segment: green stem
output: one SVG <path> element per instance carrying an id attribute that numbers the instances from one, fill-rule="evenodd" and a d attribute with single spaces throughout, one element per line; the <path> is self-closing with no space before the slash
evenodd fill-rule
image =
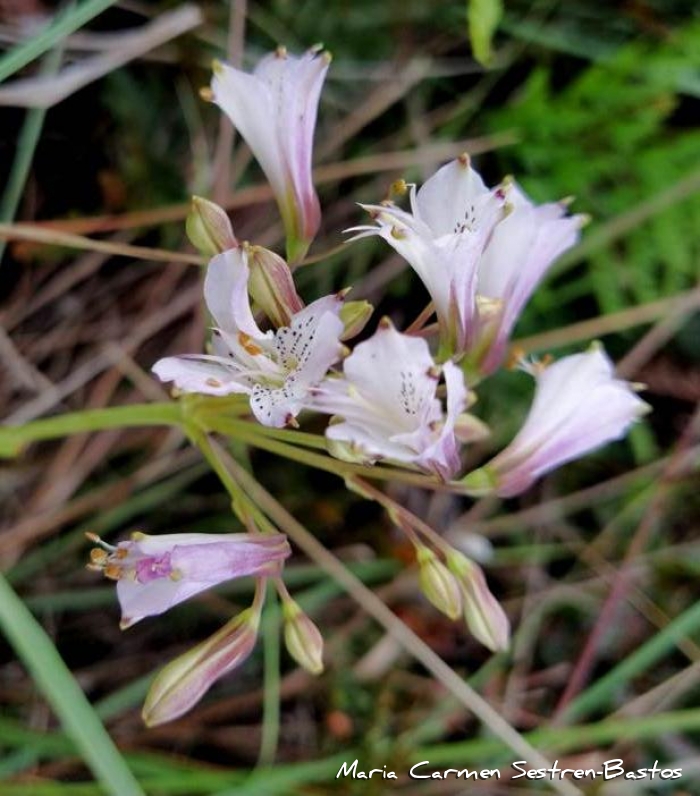
<path id="1" fill-rule="evenodd" d="M 182 408 L 177 402 L 139 404 L 76 412 L 38 420 L 19 426 L 8 426 L 0 427 L 0 458 L 18 455 L 27 444 L 37 441 L 59 438 L 73 434 L 134 426 L 171 425 L 175 426 L 183 424 Z"/>
<path id="2" fill-rule="evenodd" d="M 375 488 L 362 479 L 355 477 L 351 477 L 345 480 L 348 488 L 366 498 L 372 500 L 382 506 L 396 525 L 405 532 L 409 532 L 409 537 L 416 533 L 424 537 L 434 545 L 435 549 L 445 554 L 453 551 L 452 547 L 436 532 L 429 525 L 414 514 L 393 500 L 390 496 Z"/>
<path id="3" fill-rule="evenodd" d="M 317 469 L 332 473 L 345 480 L 350 477 L 357 476 L 378 480 L 398 481 L 434 491 L 445 491 L 465 495 L 465 490 L 461 483 L 457 482 L 442 483 L 429 476 L 419 473 L 379 466 L 358 465 L 342 461 L 288 444 L 272 437 L 268 430 L 260 431 L 263 427 L 235 418 L 219 416 L 207 413 L 206 417 L 198 415 L 198 418 L 208 430 L 231 436 L 242 442 Z"/>
<path id="4" fill-rule="evenodd" d="M 279 740 L 280 720 L 280 610 L 275 588 L 269 583 L 266 606 L 264 611 L 261 634 L 263 643 L 264 661 L 263 715 L 261 741 L 258 762 L 259 766 L 273 766 L 275 759 Z"/>

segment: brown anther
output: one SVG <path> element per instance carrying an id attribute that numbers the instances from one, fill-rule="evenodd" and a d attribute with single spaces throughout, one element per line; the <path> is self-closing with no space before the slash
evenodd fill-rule
<path id="1" fill-rule="evenodd" d="M 94 548 L 90 550 L 89 556 L 90 558 L 90 563 L 94 565 L 98 568 L 102 568 L 102 567 L 106 562 L 108 558 L 108 555 L 106 551 L 100 548 Z"/>
<path id="2" fill-rule="evenodd" d="M 210 87 L 201 87 L 199 90 L 199 95 L 202 100 L 206 102 L 214 102 L 214 94 Z"/>
<path id="3" fill-rule="evenodd" d="M 223 386 L 222 385 L 222 384 L 219 380 L 212 377 L 210 377 L 206 379 L 205 384 L 211 387 L 216 388 Z"/>
<path id="4" fill-rule="evenodd" d="M 462 166 L 466 168 L 470 167 L 471 160 L 469 155 L 466 152 L 459 155 L 457 159 Z"/>
<path id="5" fill-rule="evenodd" d="M 107 564 L 103 569 L 103 574 L 109 579 L 117 581 L 123 576 L 123 569 L 120 565 L 116 564 Z"/>
<path id="6" fill-rule="evenodd" d="M 124 547 L 118 547 L 116 551 L 113 554 L 116 558 L 121 560 L 125 559 L 128 555 L 128 550 Z"/>

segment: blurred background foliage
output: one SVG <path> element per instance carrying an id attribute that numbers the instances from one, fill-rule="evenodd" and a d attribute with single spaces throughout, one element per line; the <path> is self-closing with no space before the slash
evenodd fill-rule
<path id="1" fill-rule="evenodd" d="M 299 272 L 306 300 L 350 284 L 400 325 L 410 323 L 427 301 L 419 281 L 375 239 L 336 253 L 343 229 L 360 222 L 359 201 L 378 201 L 398 177 L 420 182 L 466 147 L 490 185 L 511 173 L 538 202 L 575 196 L 574 209 L 592 216 L 580 246 L 563 258 L 529 305 L 516 332 L 526 352 L 560 355 L 601 338 L 627 378 L 644 383 L 653 412 L 630 437 L 554 474 L 518 501 L 468 501 L 389 484 L 389 492 L 465 549 L 483 557 L 493 589 L 506 606 L 516 631 L 512 652 L 491 658 L 461 628 L 437 616 L 419 596 L 409 554 L 381 510 L 347 491 L 336 478 L 239 445 L 232 450 L 281 502 L 385 600 L 397 614 L 540 749 L 568 764 L 589 767 L 619 756 L 633 769 L 660 761 L 688 772 L 680 782 L 634 783 L 621 793 L 686 794 L 697 788 L 700 652 L 697 579 L 700 574 L 697 407 L 700 396 L 700 129 L 700 16 L 690 0 L 505 1 L 486 67 L 472 58 L 465 2 L 275 0 L 234 4 L 203 2 L 204 24 L 114 71 L 43 113 L 6 106 L 0 112 L 0 186 L 6 186 L 1 221 L 37 221 L 113 243 L 187 252 L 183 220 L 191 193 L 224 197 L 238 236 L 280 248 L 280 228 L 269 195 L 238 201 L 263 178 L 238 141 L 226 170 L 218 159 L 219 111 L 198 99 L 213 57 L 225 57 L 238 10 L 245 13 L 245 63 L 249 66 L 279 42 L 296 52 L 320 40 L 335 55 L 321 105 L 315 152 L 325 226 L 311 254 L 329 255 Z M 386 637 L 318 566 L 297 556 L 287 575 L 290 587 L 322 627 L 329 643 L 328 673 L 314 681 L 282 658 L 279 736 L 274 768 L 254 769 L 270 711 L 263 721 L 263 659 L 275 652 L 268 640 L 239 673 L 221 682 L 194 713 L 169 726 L 146 732 L 137 713 L 153 670 L 211 632 L 250 598 L 249 584 L 226 588 L 121 634 L 113 588 L 83 570 L 86 529 L 117 540 L 135 528 L 156 532 L 235 530 L 224 491 L 176 430 L 118 429 L 33 445 L 14 461 L 2 461 L 0 558 L 7 578 L 44 627 L 148 794 L 384 793 L 386 783 L 334 779 L 342 760 L 406 772 L 411 761 L 484 768 L 508 764 L 513 755 Z M 205 331 L 198 268 L 15 240 L 3 253 L 0 402 L 11 425 L 64 412 L 166 399 L 148 368 L 163 353 L 200 349 Z M 0 794 L 27 796 L 103 793 L 11 646 L 0 646 Z M 469 449 L 466 463 L 475 465 L 514 434 L 526 411 L 533 387 L 522 373 L 504 371 L 480 386 L 478 410 L 494 431 L 491 440 Z M 111 5 L 64 45 L 61 58 L 78 60 L 105 35 L 123 34 L 178 8 L 182 3 L 123 1 Z M 0 34 L 8 52 L 25 38 L 34 15 L 71 14 L 86 4 L 2 0 Z M 460 782 L 422 783 L 404 778 L 396 788 L 406 793 L 462 793 Z M 473 793 L 518 792 L 505 780 L 470 784 Z M 19 185 L 16 209 L 9 191 Z M 20 76 L 37 74 L 34 62 Z"/>

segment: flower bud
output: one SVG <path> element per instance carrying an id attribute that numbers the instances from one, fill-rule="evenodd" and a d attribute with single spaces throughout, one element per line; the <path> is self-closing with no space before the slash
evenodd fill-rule
<path id="1" fill-rule="evenodd" d="M 344 330 L 341 336 L 341 340 L 350 340 L 361 332 L 370 318 L 375 308 L 368 301 L 351 301 L 345 303 L 340 312 L 340 317 L 344 325 Z"/>
<path id="2" fill-rule="evenodd" d="M 208 639 L 174 660 L 162 669 L 151 686 L 141 713 L 146 726 L 154 726 L 174 720 L 194 706 L 215 681 L 244 662 L 254 648 L 259 624 L 259 611 L 247 608 Z"/>
<path id="3" fill-rule="evenodd" d="M 496 481 L 494 475 L 487 465 L 469 473 L 464 477 L 460 481 L 466 494 L 473 497 L 481 497 L 492 493 L 496 487 Z"/>
<path id="4" fill-rule="evenodd" d="M 445 565 L 438 559 L 434 552 L 424 546 L 419 546 L 417 558 L 420 570 L 419 575 L 420 587 L 424 594 L 437 609 L 453 620 L 457 619 L 462 612 L 463 606 L 462 595 L 458 581 Z"/>
<path id="5" fill-rule="evenodd" d="M 493 652 L 507 650 L 510 635 L 508 618 L 500 605 L 488 588 L 483 572 L 480 567 L 453 548 L 447 555 L 447 567 L 458 579 L 464 606 L 464 615 L 468 627 L 473 636 Z"/>
<path id="6" fill-rule="evenodd" d="M 296 291 L 290 268 L 282 258 L 273 252 L 261 246 L 244 244 L 250 273 L 248 287 L 251 296 L 276 327 L 289 326 L 294 315 L 305 306 Z"/>
<path id="7" fill-rule="evenodd" d="M 186 233 L 191 243 L 204 255 L 212 257 L 237 246 L 237 242 L 228 216 L 224 210 L 216 204 L 199 196 L 193 196 L 191 210 L 186 219 Z"/>
<path id="8" fill-rule="evenodd" d="M 284 601 L 283 613 L 284 619 L 284 636 L 286 648 L 290 654 L 299 665 L 311 674 L 318 675 L 322 673 L 324 668 L 323 659 L 323 638 L 315 623 L 306 615 L 295 601 L 288 597 Z"/>

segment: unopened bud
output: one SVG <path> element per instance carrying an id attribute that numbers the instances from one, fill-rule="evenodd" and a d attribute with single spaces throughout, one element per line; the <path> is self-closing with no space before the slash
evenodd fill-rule
<path id="1" fill-rule="evenodd" d="M 372 315 L 374 308 L 368 301 L 362 301 L 355 301 L 345 302 L 340 311 L 340 318 L 344 325 L 344 329 L 341 335 L 340 340 L 350 340 L 361 332 Z"/>
<path id="2" fill-rule="evenodd" d="M 429 548 L 422 546 L 418 549 L 419 579 L 421 589 L 430 602 L 440 611 L 453 620 L 457 619 L 462 612 L 463 605 L 461 592 L 459 583 L 455 577 Z"/>
<path id="3" fill-rule="evenodd" d="M 495 652 L 507 649 L 510 637 L 509 621 L 503 609 L 489 589 L 483 572 L 479 566 L 453 548 L 447 555 L 447 565 L 458 580 L 463 601 L 465 621 L 472 635 L 485 646 Z"/>
<path id="4" fill-rule="evenodd" d="M 296 291 L 290 268 L 282 257 L 261 246 L 245 244 L 250 272 L 248 287 L 251 296 L 276 327 L 288 326 L 293 315 L 303 309 L 304 305 Z"/>
<path id="5" fill-rule="evenodd" d="M 293 599 L 287 597 L 284 602 L 283 610 L 284 622 L 284 637 L 287 650 L 297 663 L 308 672 L 315 675 L 321 674 L 324 668 L 323 659 L 323 638 L 318 628 Z"/>
<path id="6" fill-rule="evenodd" d="M 198 702 L 215 681 L 244 662 L 253 649 L 256 641 L 259 622 L 259 611 L 247 609 L 230 621 L 211 637 L 165 666 L 157 676 L 150 688 L 142 712 L 143 720 L 147 726 L 155 726 L 178 718 Z"/>
<path id="7" fill-rule="evenodd" d="M 460 480 L 464 493 L 473 497 L 479 497 L 490 494 L 495 490 L 497 483 L 495 475 L 487 465 L 472 471 Z"/>
<path id="8" fill-rule="evenodd" d="M 215 203 L 198 196 L 192 196 L 191 210 L 186 219 L 186 233 L 191 243 L 204 255 L 211 257 L 233 248 L 238 245 L 228 216 L 224 210 Z"/>

